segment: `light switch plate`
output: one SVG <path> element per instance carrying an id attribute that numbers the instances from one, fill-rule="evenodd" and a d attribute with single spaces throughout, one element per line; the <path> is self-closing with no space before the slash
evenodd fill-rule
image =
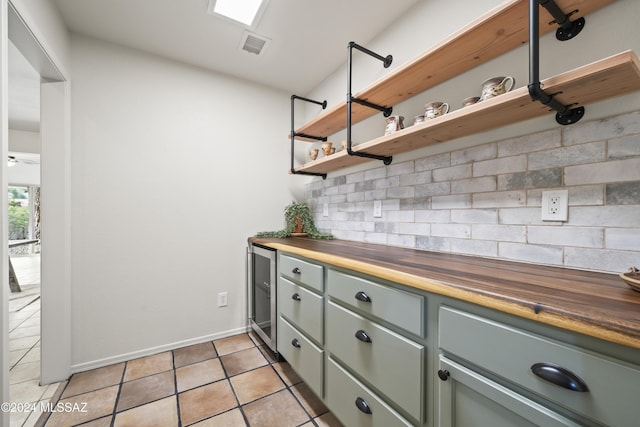
<path id="1" fill-rule="evenodd" d="M 378 218 L 382 217 L 382 201 L 380 200 L 375 200 L 374 203 L 373 216 L 374 218 Z"/>
<path id="2" fill-rule="evenodd" d="M 557 190 L 555 191 L 542 191 L 542 210 L 541 219 L 544 221 L 568 221 L 568 190 Z"/>

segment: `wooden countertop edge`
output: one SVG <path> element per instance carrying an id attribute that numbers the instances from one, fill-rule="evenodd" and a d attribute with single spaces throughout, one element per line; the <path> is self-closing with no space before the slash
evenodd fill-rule
<path id="1" fill-rule="evenodd" d="M 281 243 L 269 242 L 267 246 L 290 253 L 306 257 L 321 262 L 356 271 L 410 287 L 457 299 L 546 324 L 625 346 L 640 349 L 640 339 L 615 331 L 567 317 L 550 311 L 546 311 L 544 306 L 537 314 L 533 306 L 527 304 L 491 296 L 459 288 L 453 285 L 444 283 L 396 270 L 378 266 L 368 263 L 329 254 L 296 247 Z"/>

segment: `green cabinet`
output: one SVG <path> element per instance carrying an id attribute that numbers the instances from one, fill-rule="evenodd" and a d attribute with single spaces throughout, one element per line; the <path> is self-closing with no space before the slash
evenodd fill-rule
<path id="1" fill-rule="evenodd" d="M 280 253 L 278 292 L 278 351 L 345 426 L 401 426 L 436 427 L 497 426 L 514 427 L 537 426 L 636 426 L 640 417 L 640 406 L 636 402 L 640 385 L 640 357 L 638 351 L 459 300 L 431 293 L 339 267 L 286 253 Z"/>
<path id="2" fill-rule="evenodd" d="M 292 256 L 279 253 L 279 271 L 277 295 L 277 313 L 278 319 L 277 350 L 316 395 L 321 398 L 324 396 L 324 351 L 323 347 L 324 337 L 324 266 Z"/>
<path id="3" fill-rule="evenodd" d="M 637 426 L 639 413 L 637 402 L 637 393 L 640 386 L 640 368 L 606 356 L 488 318 L 448 306 L 441 306 L 439 310 L 439 320 L 440 376 L 444 370 L 451 374 L 451 378 L 441 381 L 440 407 L 441 415 L 458 414 L 463 394 L 457 391 L 459 383 L 475 392 L 480 388 L 467 385 L 479 384 L 480 373 L 503 383 L 500 403 L 510 402 L 506 407 L 512 410 L 520 407 L 513 402 L 514 398 L 530 408 L 536 408 L 533 404 L 511 390 L 519 390 L 541 404 L 556 407 L 569 418 L 577 420 L 583 425 Z M 540 410 L 540 415 L 555 417 L 556 424 L 547 421 L 535 425 L 577 425 L 550 412 Z M 467 425 L 455 422 L 442 425 Z M 529 425 L 516 423 L 503 425 Z"/>
<path id="4" fill-rule="evenodd" d="M 513 427 L 533 427 L 537 426 L 550 427 L 573 426 L 577 427 L 581 425 L 568 419 L 541 405 L 532 401 L 512 390 L 499 384 L 464 366 L 450 360 L 441 356 L 439 366 L 439 374 L 442 378 L 439 383 L 438 395 L 439 403 L 439 427 L 488 426 Z"/>

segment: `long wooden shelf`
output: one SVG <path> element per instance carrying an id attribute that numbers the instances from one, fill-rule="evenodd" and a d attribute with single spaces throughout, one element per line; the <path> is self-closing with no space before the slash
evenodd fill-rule
<path id="1" fill-rule="evenodd" d="M 521 87 L 510 92 L 461 109 L 453 111 L 447 114 L 355 146 L 353 150 L 387 156 L 435 144 L 544 115 L 551 114 L 549 108 L 536 101 L 532 101 L 526 87 Z M 564 105 L 583 105 L 618 96 L 640 90 L 640 61 L 634 51 L 627 51 L 541 81 L 544 91 L 550 94 L 557 93 L 556 99 Z M 349 155 L 343 150 L 332 155 L 323 157 L 295 169 L 299 171 L 324 173 L 372 160 Z"/>
<path id="2" fill-rule="evenodd" d="M 354 96 L 382 106 L 393 106 L 424 91 L 528 42 L 529 38 L 529 0 L 509 0 L 485 14 L 453 34 L 415 59 L 399 67 Z M 295 132 L 317 136 L 329 136 L 345 128 L 347 107 L 345 102 L 330 108 L 295 131 Z M 567 13 L 575 11 L 569 18 L 573 21 L 609 4 L 616 0 L 555 0 L 559 7 Z M 379 112 L 355 103 L 352 107 L 352 123 L 356 123 Z M 540 13 L 540 36 L 557 28 L 557 24 L 551 24 L 553 17 L 541 6 Z M 301 137 L 295 139 L 313 141 Z"/>

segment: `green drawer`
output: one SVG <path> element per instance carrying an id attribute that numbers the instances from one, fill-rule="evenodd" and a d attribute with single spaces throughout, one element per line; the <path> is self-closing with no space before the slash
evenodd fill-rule
<path id="1" fill-rule="evenodd" d="M 308 262 L 292 256 L 281 254 L 279 261 L 279 269 L 280 275 L 289 279 L 316 290 L 319 292 L 324 292 L 324 281 L 323 266 Z"/>
<path id="2" fill-rule="evenodd" d="M 640 382 L 640 368 L 574 347 L 569 346 L 489 319 L 447 307 L 441 307 L 439 315 L 439 347 L 453 357 L 467 361 L 502 378 L 527 389 L 576 413 L 610 426 L 629 426 L 638 424 L 638 386 Z M 589 387 L 587 392 L 574 391 L 538 377 L 532 371 L 533 365 L 538 363 L 551 364 L 565 369 L 578 376 Z M 555 367 L 546 364 L 544 370 L 548 372 Z"/>
<path id="3" fill-rule="evenodd" d="M 281 277 L 278 284 L 278 309 L 281 315 L 287 319 L 299 329 L 303 331 L 319 344 L 323 344 L 323 297 L 316 294 L 286 279 Z"/>
<path id="4" fill-rule="evenodd" d="M 341 367 L 330 357 L 327 366 L 327 397 L 328 407 L 345 426 L 378 427 L 409 426 L 413 425 L 405 420 L 381 399 Z M 363 412 L 368 406 L 370 413 Z M 357 400 L 360 405 L 361 409 L 356 405 Z"/>
<path id="5" fill-rule="evenodd" d="M 350 306 L 389 322 L 405 330 L 418 336 L 424 336 L 425 328 L 425 297 L 386 286 L 364 279 L 329 269 L 327 281 L 328 291 L 330 296 Z M 366 297 L 361 294 L 365 293 Z"/>
<path id="6" fill-rule="evenodd" d="M 318 397 L 323 398 L 323 378 L 324 374 L 323 365 L 323 350 L 315 345 L 310 341 L 293 326 L 281 317 L 278 317 L 277 350 L 286 360 L 297 374 L 303 379 L 307 386 L 316 393 Z"/>
<path id="7" fill-rule="evenodd" d="M 330 301 L 326 317 L 327 325 L 327 350 L 386 397 L 408 412 L 412 416 L 422 421 L 424 416 L 425 395 L 424 391 L 425 363 L 424 347 L 398 334 L 344 308 Z M 355 336 L 362 331 L 370 338 L 370 342 L 364 342 Z"/>

